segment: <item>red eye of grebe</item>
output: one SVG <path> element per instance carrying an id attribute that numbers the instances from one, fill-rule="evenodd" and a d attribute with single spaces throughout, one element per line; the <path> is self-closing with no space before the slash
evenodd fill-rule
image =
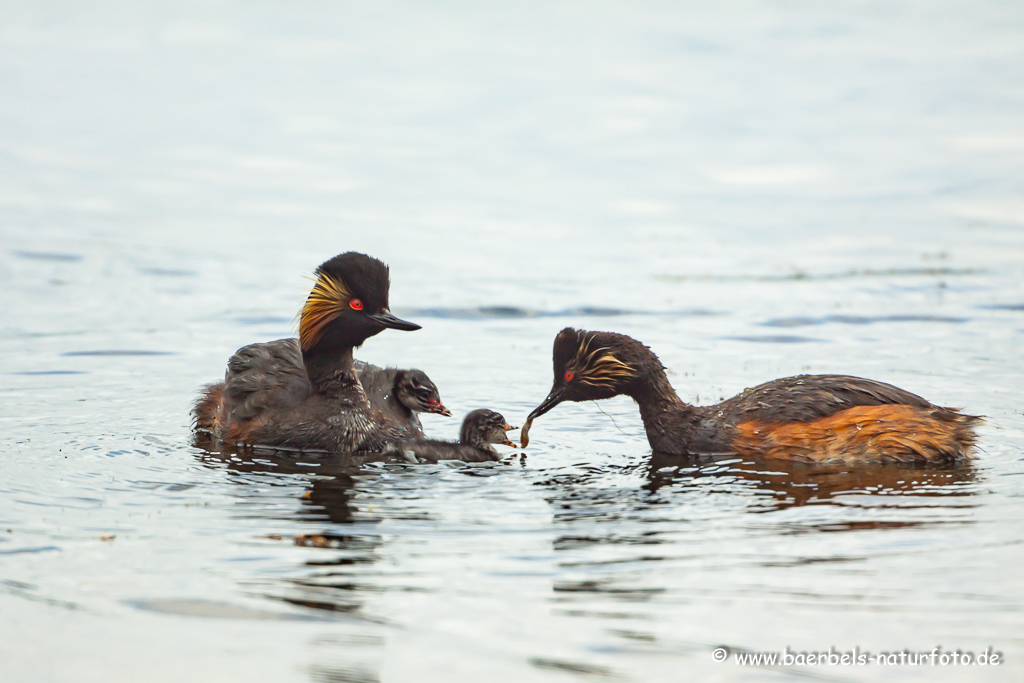
<path id="1" fill-rule="evenodd" d="M 568 382 L 572 381 L 574 377 L 574 373 L 571 371 L 566 371 L 564 374 L 564 378 L 566 382 Z"/>
<path id="2" fill-rule="evenodd" d="M 352 309 L 358 311 L 363 309 L 363 303 L 358 299 L 352 299 L 349 304 Z"/>

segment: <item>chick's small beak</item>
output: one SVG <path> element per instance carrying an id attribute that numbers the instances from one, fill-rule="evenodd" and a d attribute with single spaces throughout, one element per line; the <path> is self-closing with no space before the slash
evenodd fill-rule
<path id="1" fill-rule="evenodd" d="M 515 448 L 518 446 L 516 444 L 507 438 L 506 438 L 501 442 L 505 445 Z"/>
<path id="2" fill-rule="evenodd" d="M 519 428 L 517 427 L 512 426 L 507 423 L 506 422 L 503 426 L 504 431 L 509 431 L 514 430 Z"/>
<path id="3" fill-rule="evenodd" d="M 433 398 L 427 399 L 427 405 L 426 412 L 434 413 L 449 417 L 453 414 L 438 400 Z"/>

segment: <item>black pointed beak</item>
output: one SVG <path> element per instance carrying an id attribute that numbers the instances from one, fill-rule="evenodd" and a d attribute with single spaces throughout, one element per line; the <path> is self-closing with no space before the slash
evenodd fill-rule
<path id="1" fill-rule="evenodd" d="M 421 329 L 420 325 L 407 321 L 401 319 L 393 315 L 387 308 L 378 313 L 368 315 L 369 318 L 377 322 L 385 328 L 389 328 L 406 331 L 413 331 Z"/>
<path id="2" fill-rule="evenodd" d="M 546 413 L 564 400 L 564 389 L 561 387 L 554 387 L 545 400 L 528 415 L 528 422 Z"/>

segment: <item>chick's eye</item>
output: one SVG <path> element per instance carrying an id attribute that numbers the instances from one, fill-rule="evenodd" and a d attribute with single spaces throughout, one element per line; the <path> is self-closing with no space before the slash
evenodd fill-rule
<path id="1" fill-rule="evenodd" d="M 574 377 L 574 373 L 571 371 L 566 371 L 564 374 L 564 378 L 566 382 L 568 382 L 572 381 Z"/>
<path id="2" fill-rule="evenodd" d="M 358 311 L 363 309 L 363 302 L 359 299 L 352 299 L 349 304 L 352 309 Z"/>

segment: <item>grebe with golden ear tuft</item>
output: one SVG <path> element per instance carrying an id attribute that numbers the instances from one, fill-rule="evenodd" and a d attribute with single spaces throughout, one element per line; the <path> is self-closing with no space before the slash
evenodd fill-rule
<path id="1" fill-rule="evenodd" d="M 387 443 L 409 437 L 408 431 L 373 408 L 359 380 L 353 358 L 353 349 L 385 329 L 416 330 L 421 326 L 396 318 L 389 310 L 389 273 L 387 265 L 366 255 L 348 251 L 325 262 L 316 269 L 316 281 L 300 313 L 298 352 L 302 364 L 296 363 L 296 350 L 293 340 L 250 345 L 238 350 L 229 360 L 224 382 L 208 386 L 194 406 L 195 426 L 228 443 L 329 451 L 334 452 L 381 451 Z"/>
<path id="2" fill-rule="evenodd" d="M 960 413 L 959 409 L 938 407 L 919 396 L 882 382 L 844 375 L 800 375 L 764 383 L 716 405 L 694 406 L 683 402 L 672 389 L 660 360 L 648 347 L 627 335 L 564 328 L 556 337 L 553 348 L 554 384 L 548 396 L 529 416 L 520 434 L 523 448 L 528 444 L 531 422 L 561 402 L 605 399 L 626 394 L 638 403 L 648 440 L 655 453 L 675 454 L 726 453 L 815 462 L 843 462 L 852 463 L 885 461 L 948 462 L 969 459 L 976 437 L 974 428 L 981 418 Z"/>

